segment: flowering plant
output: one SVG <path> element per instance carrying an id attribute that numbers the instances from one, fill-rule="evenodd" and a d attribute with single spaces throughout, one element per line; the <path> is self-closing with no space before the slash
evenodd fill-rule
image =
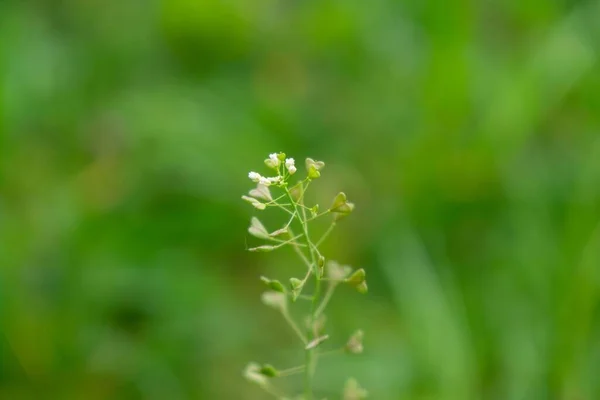
<path id="1" fill-rule="evenodd" d="M 280 400 L 290 399 L 275 386 L 274 379 L 297 374 L 304 374 L 304 393 L 294 399 L 313 400 L 313 380 L 319 357 L 340 352 L 359 355 L 363 350 L 363 331 L 359 330 L 352 334 L 343 346 L 327 351 L 322 351 L 323 343 L 329 340 L 329 335 L 325 333 L 325 317 L 324 312 L 336 289 L 341 284 L 347 284 L 363 294 L 368 292 L 364 269 L 355 269 L 326 259 L 318 249 L 333 230 L 340 219 L 352 213 L 355 205 L 348 201 L 343 191 L 337 194 L 329 208 L 319 213 L 319 204 L 310 207 L 305 204 L 305 194 L 312 181 L 319 178 L 325 163 L 308 158 L 305 162 L 306 172 L 305 178 L 293 184 L 291 180 L 297 169 L 294 158 L 286 158 L 285 153 L 272 153 L 264 162 L 267 167 L 276 172 L 276 176 L 265 177 L 256 172 L 249 172 L 248 177 L 258 185 L 242 198 L 260 211 L 273 207 L 290 216 L 286 224 L 271 232 L 258 218 L 252 217 L 248 233 L 266 243 L 248 250 L 254 252 L 270 252 L 290 245 L 306 268 L 303 278 L 290 277 L 287 285 L 263 276 L 261 280 L 269 289 L 262 294 L 262 303 L 278 311 L 297 336 L 305 353 L 305 364 L 285 369 L 277 369 L 269 364 L 249 363 L 244 372 L 244 377 Z M 310 301 L 310 311 L 303 328 L 294 319 L 288 309 L 299 300 Z M 357 400 L 366 398 L 367 392 L 353 379 L 348 379 L 343 394 L 343 400 Z M 331 217 L 329 228 L 316 240 L 311 236 L 310 223 L 325 216 Z M 278 196 L 272 196 L 271 188 L 280 192 Z M 307 289 L 312 289 L 312 294 L 306 294 Z M 293 233 L 298 226 L 299 233 Z"/>

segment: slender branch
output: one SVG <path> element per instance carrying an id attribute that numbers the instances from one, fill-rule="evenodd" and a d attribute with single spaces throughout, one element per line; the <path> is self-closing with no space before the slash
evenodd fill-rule
<path id="1" fill-rule="evenodd" d="M 296 239 L 297 239 L 303 236 L 304 235 L 298 235 L 298 236 L 290 238 L 289 240 L 285 241 L 280 241 L 280 244 L 273 246 L 277 249 L 280 248 L 287 244 L 292 244 L 293 246 L 294 242 L 296 245 L 301 245 L 296 243 Z M 304 244 L 303 246 L 305 246 Z"/>
<path id="2" fill-rule="evenodd" d="M 298 207 L 294 201 L 288 188 L 284 187 L 285 191 L 293 205 L 299 221 L 301 223 L 306 243 L 309 248 L 310 257 L 311 261 L 309 271 L 310 275 L 310 269 L 313 269 L 315 274 L 315 290 L 311 308 L 310 323 L 307 329 L 307 337 L 311 338 L 312 333 L 311 330 L 314 320 L 314 312 L 317 306 L 319 295 L 320 283 L 319 274 L 317 270 L 317 266 L 314 246 L 310 240 L 310 237 L 308 231 L 308 225 L 306 221 L 306 212 L 304 208 L 302 210 L 302 218 L 298 211 Z M 306 351 L 305 394 L 306 400 L 313 400 L 312 383 L 316 358 L 313 355 L 313 348 Z M 300 199 L 302 199 L 306 188 L 301 183 L 301 192 Z M 309 180 L 306 187 L 308 187 Z M 296 203 L 300 203 L 300 200 Z"/>
<path id="3" fill-rule="evenodd" d="M 278 377 L 284 377 L 292 375 L 299 373 L 304 372 L 305 368 L 305 365 L 302 365 L 298 366 L 279 371 Z"/>
<path id="4" fill-rule="evenodd" d="M 289 210 L 280 204 L 279 203 L 272 205 L 282 209 L 283 210 L 287 213 L 293 216 L 291 217 L 294 217 L 294 212 L 293 212 Z"/>
<path id="5" fill-rule="evenodd" d="M 312 265 L 310 261 L 307 259 L 305 255 L 299 247 L 295 245 L 293 245 L 294 249 L 299 256 L 308 268 L 310 272 L 311 268 L 312 270 Z M 291 237 L 295 236 L 294 235 L 293 231 L 288 226 L 288 232 L 290 236 Z"/>
<path id="6" fill-rule="evenodd" d="M 345 349 L 344 347 L 336 349 L 335 349 L 322 352 L 318 353 L 320 357 L 326 357 L 328 356 L 337 354 L 342 353 L 346 350 Z"/>
<path id="7" fill-rule="evenodd" d="M 310 301 L 312 302 L 313 296 L 309 295 L 304 295 L 300 294 L 296 296 L 296 299 L 298 299 Z M 292 297 L 292 294 L 290 293 L 288 293 L 289 297 Z"/>
<path id="8" fill-rule="evenodd" d="M 319 247 L 333 230 L 335 228 L 336 224 L 335 222 L 332 222 L 328 229 L 326 231 L 318 241 L 315 246 Z"/>
<path id="9" fill-rule="evenodd" d="M 312 272 L 312 270 L 310 267 L 307 271 L 306 275 L 305 276 L 302 281 L 302 285 L 304 285 L 310 276 Z M 311 296 L 311 301 L 312 299 L 315 296 Z"/>
<path id="10" fill-rule="evenodd" d="M 309 342 L 308 341 L 306 337 L 299 328 L 295 321 L 292 318 L 287 311 L 282 311 L 282 315 L 283 315 L 286 321 L 295 332 L 305 345 Z"/>
<path id="11" fill-rule="evenodd" d="M 265 205 L 271 205 L 278 204 L 277 202 L 283 198 L 287 197 L 286 196 L 285 194 L 282 195 L 274 199 L 269 201 L 270 202 L 265 203 Z"/>
<path id="12" fill-rule="evenodd" d="M 314 313 L 314 319 L 318 318 L 320 314 L 324 311 L 333 294 L 335 290 L 336 285 L 334 284 L 330 284 L 327 290 L 321 303 Z"/>
<path id="13" fill-rule="evenodd" d="M 284 227 L 285 229 L 286 227 L 286 229 L 290 227 L 291 223 L 292 223 L 296 216 L 296 212 L 294 211 L 292 214 L 292 215 L 290 219 Z"/>
<path id="14" fill-rule="evenodd" d="M 327 210 L 308 219 L 307 222 L 310 222 L 319 218 L 323 216 L 327 215 L 332 211 L 328 210 Z"/>
<path id="15" fill-rule="evenodd" d="M 285 240 L 274 238 L 276 237 L 269 237 L 269 239 L 268 240 L 282 244 L 292 244 L 293 246 L 306 247 L 306 245 L 304 244 L 295 242 L 296 239 L 302 237 L 302 235 L 299 235 L 295 237 L 291 237 L 290 240 L 285 241 Z"/>

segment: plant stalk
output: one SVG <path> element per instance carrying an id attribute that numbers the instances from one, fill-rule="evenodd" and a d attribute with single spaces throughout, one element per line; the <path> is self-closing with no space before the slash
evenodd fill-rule
<path id="1" fill-rule="evenodd" d="M 320 278 L 317 264 L 315 256 L 315 251 L 314 246 L 311 242 L 308 230 L 308 225 L 305 211 L 299 212 L 298 207 L 287 187 L 285 187 L 285 192 L 294 208 L 296 216 L 302 226 L 305 241 L 309 250 L 311 263 L 310 268 L 313 272 L 315 277 L 315 286 L 307 331 L 307 340 L 314 340 L 314 333 L 312 327 L 314 323 L 315 315 L 318 307 L 320 295 Z M 312 390 L 313 380 L 316 364 L 316 356 L 315 349 L 307 349 L 305 355 L 305 361 L 306 365 L 305 374 L 305 400 L 313 400 L 313 394 Z M 303 185 L 302 189 L 301 198 L 304 198 L 304 192 L 306 188 Z"/>

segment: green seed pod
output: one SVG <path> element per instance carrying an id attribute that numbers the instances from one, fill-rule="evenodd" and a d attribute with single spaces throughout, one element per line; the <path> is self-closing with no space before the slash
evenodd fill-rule
<path id="1" fill-rule="evenodd" d="M 261 239 L 271 239 L 267 230 L 258 218 L 254 217 L 252 217 L 251 221 L 251 225 L 248 229 L 248 231 L 251 235 Z"/>
<path id="2" fill-rule="evenodd" d="M 263 245 L 261 246 L 260 246 L 248 249 L 248 251 L 253 252 L 270 252 L 276 249 L 276 247 L 271 245 Z"/>
<path id="3" fill-rule="evenodd" d="M 265 283 L 269 288 L 273 290 L 281 293 L 285 293 L 285 289 L 281 282 L 277 280 L 271 280 L 267 277 L 261 276 L 261 281 Z"/>
<path id="4" fill-rule="evenodd" d="M 365 270 L 361 268 L 361 269 L 356 270 L 352 275 L 345 280 L 345 282 L 351 285 L 356 286 L 363 282 L 364 282 L 366 275 Z"/>
<path id="5" fill-rule="evenodd" d="M 269 364 L 265 364 L 260 368 L 259 372 L 263 375 L 270 378 L 279 376 L 279 372 L 271 365 Z"/>
<path id="6" fill-rule="evenodd" d="M 362 281 L 359 285 L 356 286 L 356 290 L 360 293 L 362 294 L 366 294 L 368 291 L 368 289 L 366 281 Z"/>

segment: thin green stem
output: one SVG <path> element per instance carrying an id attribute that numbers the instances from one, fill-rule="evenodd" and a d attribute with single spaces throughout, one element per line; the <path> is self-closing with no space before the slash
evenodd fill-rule
<path id="1" fill-rule="evenodd" d="M 321 282 L 320 277 L 318 271 L 315 274 L 315 284 L 311 309 L 311 312 L 309 328 L 309 332 L 312 331 L 312 327 L 313 327 L 319 302 L 320 290 Z M 317 355 L 313 348 L 307 351 L 307 372 L 306 374 L 308 383 L 312 384 L 312 379 L 314 375 L 316 367 L 317 361 Z M 308 396 L 309 400 L 312 399 L 312 389 Z M 311 332 L 313 337 L 311 338 L 314 339 L 314 333 Z"/>
<path id="2" fill-rule="evenodd" d="M 305 276 L 302 281 L 302 285 L 304 285 L 310 276 L 312 272 L 312 270 L 310 267 L 307 271 L 307 272 Z M 311 296 L 311 301 L 313 297 L 314 296 Z"/>
<path id="3" fill-rule="evenodd" d="M 297 374 L 303 372 L 305 369 L 305 365 L 301 365 L 299 366 L 298 366 L 279 371 L 278 377 L 284 377 Z"/>
<path id="4" fill-rule="evenodd" d="M 306 257 L 305 255 L 299 247 L 295 241 L 293 245 L 295 251 L 306 265 L 309 271 L 311 270 L 312 266 L 310 262 Z M 290 236 L 291 237 L 295 236 L 294 235 L 293 231 L 288 226 L 288 232 Z"/>
<path id="5" fill-rule="evenodd" d="M 272 205 L 277 204 L 278 201 L 286 197 L 286 195 L 284 194 L 276 198 L 269 201 L 270 202 L 265 203 L 265 205 Z"/>
<path id="6" fill-rule="evenodd" d="M 319 247 L 333 230 L 335 228 L 336 224 L 335 222 L 332 222 L 328 229 L 326 231 L 318 241 L 315 246 L 318 247 Z"/>
<path id="7" fill-rule="evenodd" d="M 328 356 L 337 354 L 342 353 L 346 350 L 345 349 L 344 347 L 336 349 L 335 349 L 322 352 L 318 353 L 319 355 L 319 357 L 326 357 Z"/>
<path id="8" fill-rule="evenodd" d="M 291 211 L 286 208 L 282 205 L 278 203 L 274 204 L 271 206 L 275 206 L 282 209 L 282 210 L 291 215 L 292 215 L 292 218 L 294 218 L 294 212 Z"/>
<path id="9" fill-rule="evenodd" d="M 330 212 L 331 211 L 327 210 L 308 219 L 307 222 L 310 222 L 317 219 L 321 217 L 329 214 Z"/>
<path id="10" fill-rule="evenodd" d="M 314 319 L 318 318 L 320 314 L 324 311 L 328 304 L 335 290 L 336 285 L 334 284 L 330 284 L 326 292 L 322 301 L 316 310 L 314 314 Z"/>
<path id="11" fill-rule="evenodd" d="M 313 302 L 312 301 L 312 298 L 314 298 L 310 295 L 305 295 L 299 294 L 301 295 L 296 296 L 296 299 L 304 300 Z M 290 293 L 287 294 L 291 297 L 292 297 L 292 294 Z"/>
<path id="12" fill-rule="evenodd" d="M 302 332 L 296 323 L 286 310 L 281 312 L 283 316 L 286 321 L 295 332 L 305 345 L 309 342 L 308 341 L 306 337 Z"/>
<path id="13" fill-rule="evenodd" d="M 301 245 L 297 243 L 296 244 L 296 239 L 297 239 L 303 236 L 304 235 L 298 235 L 298 236 L 290 238 L 289 240 L 285 241 L 280 241 L 280 243 L 278 245 L 274 246 L 276 250 L 277 249 L 280 248 L 286 245 L 287 244 L 292 244 L 293 246 L 294 242 L 296 245 Z M 305 246 L 307 245 L 302 245 Z"/>
<path id="14" fill-rule="evenodd" d="M 268 240 L 282 244 L 282 245 L 287 244 L 292 244 L 293 246 L 306 247 L 306 245 L 301 243 L 293 242 L 297 239 L 303 236 L 301 235 L 299 235 L 295 237 L 292 237 L 288 240 L 276 239 L 278 238 L 270 237 Z"/>
<path id="15" fill-rule="evenodd" d="M 315 276 L 315 289 L 311 309 L 311 314 L 309 320 L 309 325 L 307 329 L 307 337 L 312 339 L 312 327 L 314 320 L 314 313 L 318 304 L 320 285 L 320 278 L 317 266 L 314 246 L 310 240 L 308 229 L 308 225 L 306 221 L 306 212 L 304 208 L 302 208 L 302 214 L 299 213 L 297 204 L 301 202 L 299 200 L 296 204 L 293 199 L 290 192 L 287 187 L 283 187 L 290 201 L 293 205 L 298 219 L 302 227 L 306 244 L 309 248 L 310 257 L 311 261 L 308 274 L 310 275 L 310 269 L 313 269 Z M 314 367 L 316 360 L 313 349 L 306 350 L 305 394 L 306 400 L 313 400 L 312 383 L 314 372 Z M 302 199 L 306 188 L 301 183 L 301 192 L 300 199 Z"/>

